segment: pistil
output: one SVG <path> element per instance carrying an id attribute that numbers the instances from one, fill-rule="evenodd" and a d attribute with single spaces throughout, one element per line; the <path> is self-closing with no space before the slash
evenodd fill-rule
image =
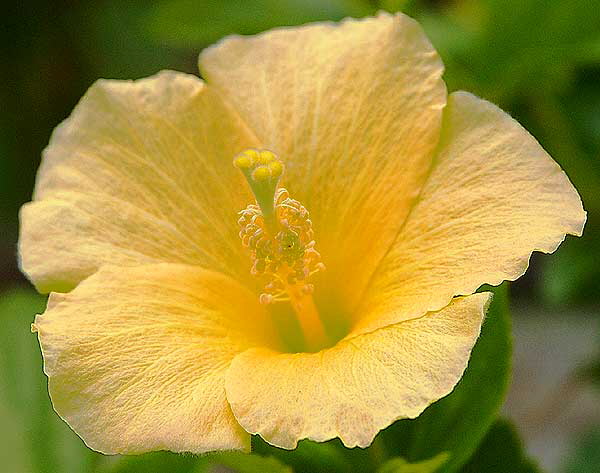
<path id="1" fill-rule="evenodd" d="M 315 249 L 314 233 L 308 211 L 297 201 L 291 198 L 285 188 L 277 188 L 284 168 L 282 162 L 271 151 L 251 149 L 243 152 L 234 159 L 234 165 L 242 171 L 256 199 L 256 204 L 251 204 L 239 213 L 240 236 L 243 245 L 250 250 L 253 262 L 251 273 L 266 280 L 264 291 L 260 296 L 260 303 L 267 304 L 289 302 L 295 312 L 304 336 L 306 347 L 311 352 L 328 345 L 327 334 L 312 297 L 314 287 L 309 281 L 312 275 L 325 269 L 319 253 Z"/>

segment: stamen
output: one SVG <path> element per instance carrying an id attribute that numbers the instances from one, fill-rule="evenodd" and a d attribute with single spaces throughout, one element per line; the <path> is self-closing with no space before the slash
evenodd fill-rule
<path id="1" fill-rule="evenodd" d="M 271 151 L 250 149 L 235 157 L 233 164 L 241 170 L 256 198 L 256 203 L 239 212 L 240 237 L 243 245 L 250 250 L 253 263 L 251 270 L 252 274 L 265 280 L 264 292 L 260 296 L 260 303 L 267 304 L 288 301 L 294 308 L 303 331 L 306 342 L 310 350 L 321 348 L 327 344 L 327 338 L 312 297 L 314 286 L 309 281 L 310 277 L 325 268 L 320 255 L 315 248 L 314 234 L 308 212 L 304 206 L 290 197 L 288 191 L 277 186 L 284 169 L 283 163 Z"/>

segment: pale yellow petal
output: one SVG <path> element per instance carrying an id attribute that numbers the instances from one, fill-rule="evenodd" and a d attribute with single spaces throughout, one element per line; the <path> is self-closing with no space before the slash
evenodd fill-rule
<path id="1" fill-rule="evenodd" d="M 410 318 L 445 306 L 453 296 L 469 294 L 485 283 L 496 285 L 505 280 L 515 280 L 526 271 L 532 251 L 553 252 L 564 239 L 566 234 L 581 235 L 586 218 L 579 195 L 565 174 L 530 134 L 508 115 L 490 103 L 464 92 L 451 94 L 446 113 L 441 144 L 430 176 L 397 241 L 381 265 L 365 297 L 360 320 L 354 330 L 358 333 Z"/>
<path id="2" fill-rule="evenodd" d="M 264 348 L 253 348 L 239 355 L 234 359 L 226 376 L 227 397 L 236 418 L 248 432 L 260 434 L 268 443 L 285 448 L 294 448 L 298 440 L 306 438 L 321 442 L 338 436 L 347 447 L 367 447 L 379 431 L 399 418 L 415 418 L 431 403 L 446 395 L 454 388 L 466 367 L 471 350 L 478 336 L 490 293 L 482 293 L 457 299 L 440 311 L 339 342 L 336 346 L 317 353 L 283 354 Z"/>
<path id="3" fill-rule="evenodd" d="M 179 452 L 201 452 L 224 449 L 249 449 L 249 437 L 241 428 L 232 415 L 225 396 L 224 374 L 235 354 L 253 346 L 275 346 L 272 331 L 255 296 L 228 277 L 190 266 L 164 263 L 132 267 L 104 267 L 67 294 L 51 294 L 47 311 L 35 319 L 34 330 L 38 332 L 51 397 L 55 410 L 91 448 L 106 453 L 135 453 L 164 449 Z"/>
<path id="4" fill-rule="evenodd" d="M 441 77 L 444 66 L 418 24 L 403 14 L 393 16 L 381 13 L 378 17 L 273 30 L 253 37 L 231 37 L 204 51 L 200 57 L 200 69 L 210 87 L 215 88 L 236 109 L 264 146 L 279 154 L 286 164 L 283 186 L 310 211 L 318 248 L 328 269 L 320 278 L 317 296 L 339 305 L 336 310 L 346 312 L 355 304 L 375 266 L 394 238 L 423 180 L 439 135 L 442 111 L 446 101 L 446 89 Z"/>
<path id="5" fill-rule="evenodd" d="M 239 172 L 232 167 L 232 157 L 241 150 L 256 143 L 235 114 L 196 77 L 176 72 L 164 71 L 152 77 L 135 81 L 100 80 L 91 87 L 70 116 L 56 129 L 44 154 L 37 180 L 33 203 L 25 205 L 21 214 L 20 256 L 23 269 L 41 291 L 68 290 L 103 264 L 127 265 L 158 262 L 191 263 L 231 274 L 248 270 L 237 236 L 236 213 L 248 203 L 250 197 Z"/>

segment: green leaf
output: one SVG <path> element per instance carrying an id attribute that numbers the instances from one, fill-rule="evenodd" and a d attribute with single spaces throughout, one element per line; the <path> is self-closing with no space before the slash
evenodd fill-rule
<path id="1" fill-rule="evenodd" d="M 582 381 L 590 383 L 600 389 L 600 358 L 597 358 L 590 361 L 581 367 L 578 371 L 578 376 Z"/>
<path id="2" fill-rule="evenodd" d="M 380 8 L 388 12 L 398 12 L 405 11 L 410 5 L 415 0 L 381 0 L 378 2 Z"/>
<path id="3" fill-rule="evenodd" d="M 357 0 L 232 0 L 214 2 L 199 2 L 194 0 L 159 1 L 142 20 L 146 30 L 158 42 L 184 48 L 195 48 L 208 45 L 228 34 L 254 34 L 278 26 L 291 26 L 319 20 L 338 20 L 346 16 L 363 16 L 372 12 L 373 8 Z"/>
<path id="4" fill-rule="evenodd" d="M 416 463 L 409 463 L 404 459 L 399 457 L 391 459 L 385 463 L 378 469 L 377 473 L 434 473 L 438 471 L 442 465 L 446 463 L 449 457 L 448 453 L 442 453 L 431 459 Z"/>
<path id="5" fill-rule="evenodd" d="M 296 473 L 350 473 L 356 471 L 366 471 L 373 470 L 372 465 L 373 460 L 368 456 L 373 449 L 373 445 L 367 450 L 345 448 L 338 439 L 322 443 L 318 443 L 307 440 L 300 441 L 296 449 L 292 450 L 285 450 L 274 447 L 265 442 L 258 436 L 252 436 L 252 450 L 265 455 L 273 455 L 286 464 L 292 466 Z"/>
<path id="6" fill-rule="evenodd" d="M 481 335 L 474 348 L 465 374 L 455 389 L 451 394 L 427 408 L 423 414 L 414 420 L 403 420 L 396 423 L 381 434 L 388 452 L 406 458 L 412 462 L 423 461 L 447 451 L 450 455 L 449 461 L 439 470 L 445 473 L 455 472 L 466 462 L 475 451 L 496 418 L 508 386 L 511 364 L 511 343 L 507 288 L 506 283 L 497 288 L 492 288 L 495 295 L 484 322 Z"/>
<path id="7" fill-rule="evenodd" d="M 171 473 L 193 473 L 197 457 L 190 454 L 177 454 L 169 452 L 154 452 L 141 455 L 133 456 L 115 456 L 109 457 L 105 465 L 93 471 L 97 473 L 162 473 L 166 472 Z"/>
<path id="8" fill-rule="evenodd" d="M 544 275 L 541 281 L 541 289 L 543 298 L 546 303 L 555 307 L 560 307 L 577 302 L 582 304 L 597 297 L 598 286 L 597 282 L 600 277 L 600 268 L 594 258 L 587 257 L 587 255 L 600 253 L 600 230 L 595 221 L 586 226 L 582 239 L 570 239 L 555 253 L 542 259 Z M 586 205 L 599 205 L 590 199 L 586 199 L 585 189 L 580 187 L 580 191 Z M 587 194 L 591 196 L 598 190 L 590 190 Z M 593 212 L 590 208 L 590 217 Z M 590 170 L 586 173 L 592 174 Z"/>
<path id="9" fill-rule="evenodd" d="M 513 473 L 539 473 L 539 469 L 526 455 L 523 450 L 522 443 L 513 425 L 508 420 L 500 419 L 491 428 L 476 452 L 467 464 L 462 468 L 461 473 L 504 473 L 508 472 Z"/>
<path id="10" fill-rule="evenodd" d="M 597 426 L 582 436 L 576 444 L 571 454 L 567 458 L 565 467 L 561 470 L 565 473 L 597 473 L 600 462 L 600 426 Z"/>
<path id="11" fill-rule="evenodd" d="M 193 473 L 292 473 L 293 470 L 276 459 L 272 457 L 265 457 L 254 454 L 247 454 L 239 452 L 227 452 L 208 455 L 199 459 Z"/>
<path id="12" fill-rule="evenodd" d="M 47 390 L 47 381 L 42 371 L 42 361 L 36 336 L 31 333 L 31 323 L 35 314 L 43 311 L 45 306 L 45 298 L 30 290 L 9 290 L 0 295 L 0 318 L 2 325 L 0 332 L 0 426 L 0 443 L 2 450 L 2 471 L 47 473 L 64 472 L 79 472 L 90 471 L 97 462 L 102 461 L 102 455 L 92 452 L 83 443 L 53 411 Z"/>

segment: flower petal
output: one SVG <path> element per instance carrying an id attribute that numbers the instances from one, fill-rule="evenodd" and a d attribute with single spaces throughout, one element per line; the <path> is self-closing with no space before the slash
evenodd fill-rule
<path id="1" fill-rule="evenodd" d="M 255 296 L 230 278 L 191 266 L 171 264 L 157 264 L 134 267 L 104 267 L 68 294 L 51 294 L 46 313 L 35 318 L 34 330 L 38 332 L 51 397 L 55 410 L 83 439 L 90 448 L 106 453 L 135 453 L 164 449 L 175 451 L 201 452 L 224 449 L 248 449 L 249 437 L 239 426 L 232 415 L 225 396 L 224 374 L 233 356 L 251 346 L 274 346 L 272 331 Z"/>
<path id="2" fill-rule="evenodd" d="M 416 22 L 402 14 L 394 16 L 382 13 L 378 17 L 358 20 L 348 19 L 339 24 L 319 23 L 297 28 L 278 29 L 253 37 L 231 37 L 204 51 L 200 57 L 200 68 L 209 85 L 217 89 L 235 108 L 265 146 L 280 155 L 286 165 L 284 185 L 311 213 L 318 248 L 328 269 L 316 287 L 329 300 L 335 298 L 348 306 L 353 306 L 381 257 L 387 251 L 423 181 L 439 136 L 442 110 L 446 102 L 446 89 L 441 77 L 444 65 Z"/>
<path id="3" fill-rule="evenodd" d="M 586 218 L 579 195 L 565 174 L 530 134 L 508 115 L 492 104 L 465 92 L 457 92 L 450 95 L 441 143 L 431 174 L 397 241 L 380 266 L 363 302 L 363 314 L 353 332 L 361 333 L 444 307 L 453 296 L 473 293 L 483 283 L 496 285 L 505 280 L 515 280 L 526 271 L 532 251 L 553 252 L 564 239 L 566 234 L 581 235 Z"/>
<path id="4" fill-rule="evenodd" d="M 237 235 L 236 213 L 247 204 L 250 198 L 239 172 L 232 165 L 232 157 L 240 150 L 257 144 L 237 116 L 195 76 L 168 71 L 164 71 L 152 77 L 136 81 L 100 80 L 91 87 L 68 119 L 56 129 L 44 154 L 35 189 L 34 202 L 23 206 L 21 217 L 20 255 L 22 267 L 41 291 L 67 291 L 103 264 L 128 265 L 161 262 L 189 263 L 232 274 L 238 269 L 247 275 L 249 262 L 243 258 Z"/>
<path id="5" fill-rule="evenodd" d="M 252 348 L 233 359 L 226 376 L 227 397 L 236 418 L 248 432 L 260 434 L 268 443 L 285 448 L 294 448 L 298 440 L 306 438 L 321 442 L 338 436 L 347 447 L 368 446 L 378 432 L 397 419 L 416 417 L 431 403 L 451 392 L 465 370 L 470 352 L 479 334 L 483 316 L 491 293 L 481 293 L 455 300 L 441 311 L 339 342 L 336 346 L 317 353 L 283 354 L 264 348 Z"/>

